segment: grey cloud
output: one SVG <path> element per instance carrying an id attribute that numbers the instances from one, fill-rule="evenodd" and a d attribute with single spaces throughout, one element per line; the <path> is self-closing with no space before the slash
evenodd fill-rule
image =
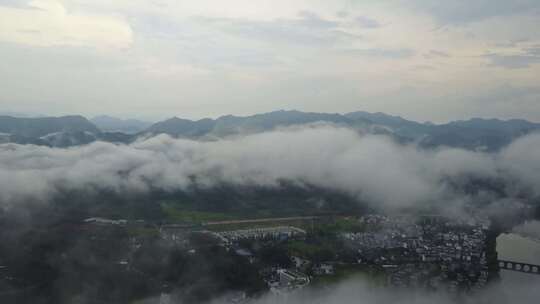
<path id="1" fill-rule="evenodd" d="M 492 89 L 479 97 L 473 98 L 483 102 L 482 106 L 486 106 L 486 103 L 493 103 L 494 101 L 507 102 L 514 102 L 533 97 L 540 96 L 540 86 L 516 86 L 505 84 Z"/>
<path id="2" fill-rule="evenodd" d="M 287 19 L 283 18 L 269 21 L 235 18 L 227 18 L 196 16 L 183 19 L 173 19 L 152 15 L 141 16 L 136 19 L 135 29 L 151 42 L 158 42 L 153 45 L 144 47 L 162 53 L 161 57 L 168 57 L 175 62 L 181 62 L 211 70 L 219 70 L 228 65 L 233 65 L 243 68 L 276 66 L 288 61 L 294 61 L 294 53 L 277 52 L 275 48 L 262 47 L 260 43 L 283 44 L 288 46 L 321 47 L 331 46 L 338 43 L 361 39 L 358 35 L 346 32 L 339 28 L 338 23 L 325 19 L 310 11 L 299 11 L 296 18 Z M 235 43 L 239 39 L 250 40 L 240 43 Z"/>
<path id="3" fill-rule="evenodd" d="M 27 7 L 28 2 L 31 2 L 28 0 L 29 1 L 21 0 L 0 0 L 0 6 L 13 7 L 19 7 L 17 8 Z"/>
<path id="4" fill-rule="evenodd" d="M 189 32 L 189 27 L 182 23 L 181 20 L 175 20 L 165 16 L 149 14 L 146 14 L 134 17 L 132 22 L 135 30 L 141 34 L 154 36 L 162 38 L 176 39 L 178 40 L 198 38 Z"/>
<path id="5" fill-rule="evenodd" d="M 398 48 L 394 49 L 384 48 L 369 48 L 365 49 L 351 49 L 343 51 L 348 54 L 357 56 L 374 57 L 384 58 L 391 59 L 401 59 L 413 57 L 416 53 L 414 50 L 405 48 Z"/>
<path id="6" fill-rule="evenodd" d="M 469 117 L 473 115 L 486 118 L 495 117 L 501 117 L 505 119 L 523 118 L 535 121 L 538 119 L 532 114 L 537 112 L 540 98 L 540 86 L 532 84 L 530 85 L 517 85 L 510 83 L 502 83 L 495 86 L 482 89 L 476 88 L 461 91 L 458 95 L 454 95 L 455 105 L 460 104 L 463 109 L 462 117 Z M 522 113 L 531 113 L 531 115 L 525 115 Z M 445 102 L 445 105 L 449 104 Z"/>
<path id="7" fill-rule="evenodd" d="M 534 56 L 539 56 L 540 58 L 540 46 L 536 46 L 529 48 L 525 49 L 526 53 L 531 55 Z"/>
<path id="8" fill-rule="evenodd" d="M 437 69 L 433 66 L 429 65 L 425 65 L 421 64 L 423 65 L 416 65 L 415 68 L 419 70 L 435 70 Z"/>
<path id="9" fill-rule="evenodd" d="M 301 19 L 297 22 L 302 25 L 307 27 L 318 28 L 328 29 L 329 28 L 333 28 L 338 27 L 339 23 L 321 18 L 320 16 L 310 11 L 301 11 L 297 14 Z"/>
<path id="10" fill-rule="evenodd" d="M 382 26 L 382 24 L 376 20 L 365 16 L 359 16 L 355 18 L 355 22 L 362 27 L 371 29 L 378 28 Z"/>
<path id="11" fill-rule="evenodd" d="M 517 38 L 504 42 L 496 43 L 495 46 L 498 47 L 516 47 L 522 43 L 526 42 L 530 40 L 529 38 Z"/>
<path id="12" fill-rule="evenodd" d="M 256 48 L 249 45 L 234 45 L 225 37 L 213 34 L 206 29 L 194 24 L 202 23 L 206 25 L 216 25 L 219 20 L 199 17 L 191 19 L 173 19 L 161 16 L 149 14 L 137 17 L 134 27 L 148 42 L 151 46 L 145 45 L 151 52 L 159 52 L 161 58 L 172 62 L 195 66 L 210 70 L 220 70 L 225 66 L 232 65 L 243 67 L 258 67 L 281 64 L 277 55 L 268 49 Z"/>
<path id="13" fill-rule="evenodd" d="M 349 12 L 348 12 L 344 10 L 341 10 L 336 12 L 336 16 L 340 18 L 345 18 L 349 16 Z"/>
<path id="14" fill-rule="evenodd" d="M 529 47 L 523 48 L 519 54 L 508 54 L 490 53 L 483 56 L 490 60 L 491 65 L 510 69 L 525 68 L 529 67 L 533 64 L 540 63 L 540 46 L 533 46 Z"/>
<path id="15" fill-rule="evenodd" d="M 182 53 L 188 58 L 191 64 L 198 65 L 211 69 L 218 69 L 223 65 L 234 65 L 246 68 L 253 67 L 276 66 L 282 63 L 276 54 L 263 50 L 243 48 L 232 48 L 222 47 L 219 52 L 209 49 L 200 48 L 188 51 L 184 50 Z"/>
<path id="16" fill-rule="evenodd" d="M 485 57 L 490 61 L 490 65 L 510 69 L 514 69 L 527 68 L 532 65 L 540 62 L 540 56 L 522 54 L 518 55 L 491 54 L 485 55 Z"/>
<path id="17" fill-rule="evenodd" d="M 297 19 L 286 19 L 282 18 L 269 21 L 261 21 L 233 18 L 215 18 L 199 17 L 195 19 L 199 22 L 211 26 L 223 31 L 249 39 L 291 44 L 295 45 L 318 46 L 328 46 L 343 41 L 348 41 L 357 39 L 360 37 L 346 33 L 339 29 L 339 23 L 325 19 L 309 11 L 300 11 Z"/>
<path id="18" fill-rule="evenodd" d="M 517 1 L 499 0 L 454 1 L 423 0 L 403 1 L 399 1 L 406 6 L 411 6 L 415 9 L 426 12 L 433 16 L 444 24 L 464 24 L 472 22 L 479 21 L 492 17 L 513 15 L 518 14 L 537 14 L 540 10 L 540 3 L 536 0 L 521 0 Z"/>
<path id="19" fill-rule="evenodd" d="M 447 58 L 452 57 L 447 53 L 442 51 L 434 50 L 430 50 L 428 53 L 424 54 L 424 57 L 429 59 L 430 58 Z"/>

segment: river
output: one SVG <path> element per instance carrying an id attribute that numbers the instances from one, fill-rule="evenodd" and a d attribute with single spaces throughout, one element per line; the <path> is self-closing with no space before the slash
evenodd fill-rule
<path id="1" fill-rule="evenodd" d="M 497 239 L 497 250 L 499 259 L 540 265 L 540 240 L 535 239 L 522 236 L 515 233 L 506 233 L 500 235 Z M 516 289 L 529 288 L 526 286 L 536 286 L 540 289 L 540 275 L 522 273 L 506 270 L 500 270 L 502 288 L 508 294 L 516 293 Z M 540 221 L 536 221 L 535 226 L 540 227 Z M 540 235 L 540 231 L 539 230 L 537 235 Z"/>

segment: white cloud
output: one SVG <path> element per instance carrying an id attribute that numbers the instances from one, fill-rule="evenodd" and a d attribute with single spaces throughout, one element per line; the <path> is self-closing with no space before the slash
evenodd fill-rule
<path id="1" fill-rule="evenodd" d="M 42 47 L 63 46 L 106 48 L 128 48 L 133 42 L 133 33 L 128 23 L 119 16 L 78 14 L 68 11 L 60 1 L 54 0 L 35 0 L 22 7 L 0 6 L 0 41 L 19 44 Z"/>
<path id="2" fill-rule="evenodd" d="M 0 145 L 0 201 L 10 203 L 25 197 L 46 199 L 60 188 L 77 189 L 93 187 L 122 191 L 146 191 L 150 186 L 168 190 L 189 188 L 195 177 L 198 184 L 211 187 L 217 184 L 276 186 L 284 179 L 300 184 L 307 184 L 345 192 L 380 208 L 401 208 L 436 203 L 451 206 L 470 199 L 452 186 L 472 178 L 488 180 L 499 178 L 518 182 L 512 188 L 536 189 L 540 179 L 540 170 L 536 164 L 539 158 L 533 153 L 540 145 L 540 136 L 534 135 L 518 140 L 498 156 L 456 149 L 444 149 L 433 151 L 422 150 L 412 145 L 400 145 L 383 136 L 361 136 L 349 129 L 326 126 L 309 126 L 275 131 L 238 138 L 207 142 L 175 139 L 162 135 L 128 145 L 116 145 L 105 143 L 95 143 L 87 146 L 61 149 L 34 146 Z M 523 149 L 532 153 L 522 153 Z"/>

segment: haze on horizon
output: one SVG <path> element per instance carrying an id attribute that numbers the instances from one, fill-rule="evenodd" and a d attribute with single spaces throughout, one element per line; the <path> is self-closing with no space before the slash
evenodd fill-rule
<path id="1" fill-rule="evenodd" d="M 522 118 L 540 122 L 540 2 L 535 0 L 507 1 L 503 0 L 451 1 L 426 0 L 342 1 L 254 1 L 238 0 L 223 2 L 208 1 L 72 0 L 0 0 L 0 103 L 2 111 L 50 115 L 79 114 L 87 116 L 106 114 L 155 120 L 173 116 L 189 118 L 214 117 L 225 114 L 246 115 L 280 109 L 292 109 L 317 112 L 379 111 L 416 120 L 440 122 L 473 117 Z"/>

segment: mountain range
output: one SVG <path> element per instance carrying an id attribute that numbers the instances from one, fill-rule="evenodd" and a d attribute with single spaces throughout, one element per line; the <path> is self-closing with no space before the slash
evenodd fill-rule
<path id="1" fill-rule="evenodd" d="M 135 134 L 145 130 L 147 128 L 152 125 L 152 123 L 135 119 L 122 119 L 105 115 L 100 115 L 89 120 L 98 127 L 101 131 L 110 132 L 120 132 L 128 134 Z"/>
<path id="2" fill-rule="evenodd" d="M 214 119 L 189 120 L 175 117 L 152 124 L 134 119 L 124 120 L 108 116 L 99 116 L 89 120 L 81 116 L 25 118 L 0 116 L 0 143 L 13 143 L 43 145 L 57 147 L 66 147 L 85 144 L 98 140 L 117 143 L 129 143 L 142 136 L 147 137 L 162 134 L 167 134 L 173 137 L 206 140 L 212 140 L 234 135 L 260 133 L 282 127 L 315 123 L 328 123 L 354 129 L 361 133 L 386 134 L 401 142 L 414 142 L 426 148 L 444 146 L 487 151 L 497 151 L 516 138 L 540 130 L 540 124 L 518 119 L 507 120 L 474 118 L 442 124 L 422 123 L 382 113 L 372 113 L 360 111 L 343 114 L 315 113 L 282 110 L 249 116 L 224 116 Z"/>

